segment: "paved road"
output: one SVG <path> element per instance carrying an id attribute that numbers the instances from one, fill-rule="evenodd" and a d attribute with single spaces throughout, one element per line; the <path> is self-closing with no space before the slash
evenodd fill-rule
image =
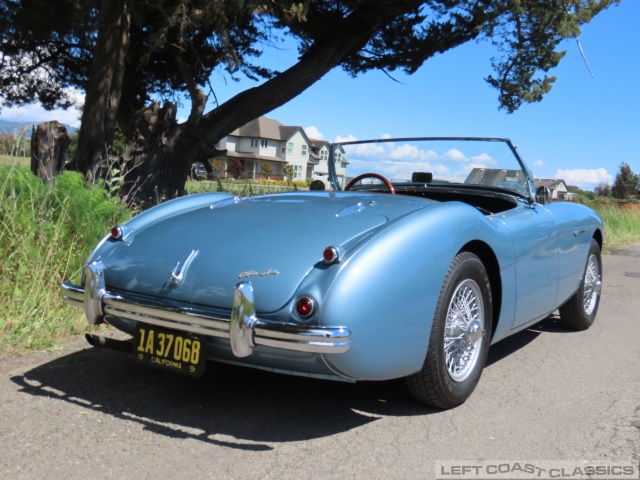
<path id="1" fill-rule="evenodd" d="M 224 366 L 209 366 L 200 382 L 166 374 L 134 364 L 125 354 L 89 348 L 76 338 L 59 352 L 20 357 L 0 357 L 0 478 L 15 479 L 220 479 L 389 478 L 428 479 L 436 477 L 436 461 L 569 461 L 640 462 L 640 248 L 618 251 L 604 257 L 605 285 L 598 319 L 590 331 L 578 333 L 561 329 L 553 317 L 493 347 L 481 382 L 469 401 L 459 408 L 446 412 L 427 409 L 413 402 L 399 381 L 354 385 L 282 376 Z"/>

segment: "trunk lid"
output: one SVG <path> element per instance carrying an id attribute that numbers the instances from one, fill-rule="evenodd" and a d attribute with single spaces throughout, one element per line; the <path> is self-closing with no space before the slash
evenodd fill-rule
<path id="1" fill-rule="evenodd" d="M 168 299 L 227 309 L 232 307 L 234 286 L 240 281 L 251 281 L 255 291 L 256 311 L 264 313 L 277 311 L 288 302 L 307 273 L 321 260 L 324 248 L 330 245 L 340 246 L 384 225 L 395 218 L 426 206 L 431 202 L 405 197 L 323 192 L 280 194 L 241 199 L 230 199 L 158 220 L 140 228 L 103 258 L 107 287 Z M 174 272 L 177 276 L 182 271 L 182 280 L 176 285 L 170 281 L 169 274 L 179 261 L 180 265 Z"/>

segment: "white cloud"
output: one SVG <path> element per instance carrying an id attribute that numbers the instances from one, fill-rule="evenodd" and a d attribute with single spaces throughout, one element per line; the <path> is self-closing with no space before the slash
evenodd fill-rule
<path id="1" fill-rule="evenodd" d="M 310 127 L 305 127 L 304 130 L 307 136 L 312 139 L 322 140 L 324 136 L 318 129 L 317 127 L 313 126 L 308 126 Z"/>
<path id="2" fill-rule="evenodd" d="M 32 122 L 35 124 L 43 123 L 49 121 L 56 120 L 62 123 L 75 127 L 79 127 L 81 113 L 74 105 L 66 110 L 57 109 L 49 111 L 45 110 L 40 104 L 35 103 L 18 107 L 7 107 L 1 106 L 0 115 L 5 120 L 19 122 Z M 70 89 L 66 92 L 74 99 L 76 106 L 83 106 L 85 95 L 80 90 L 74 89 Z"/>
<path id="3" fill-rule="evenodd" d="M 557 169 L 555 177 L 557 179 L 563 179 L 567 184 L 582 187 L 594 187 L 602 183 L 612 183 L 613 179 L 612 175 L 607 172 L 605 168 L 600 168 L 596 169 Z"/>
<path id="4" fill-rule="evenodd" d="M 533 161 L 533 166 L 538 167 L 542 167 L 544 166 L 544 162 L 542 160 L 538 160 L 534 162 Z"/>
<path id="5" fill-rule="evenodd" d="M 343 137 L 339 135 L 336 138 L 335 142 L 344 142 L 357 141 L 358 139 L 354 135 L 350 134 L 346 137 Z"/>
<path id="6" fill-rule="evenodd" d="M 362 157 L 372 159 L 383 159 L 386 155 L 386 151 L 385 147 L 381 144 L 371 143 L 367 143 L 363 144 L 351 145 L 344 146 L 346 154 L 349 159 L 353 157 Z M 356 141 L 354 139 L 349 141 Z"/>

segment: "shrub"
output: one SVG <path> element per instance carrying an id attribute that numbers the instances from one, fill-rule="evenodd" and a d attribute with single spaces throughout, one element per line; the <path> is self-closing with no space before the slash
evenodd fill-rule
<path id="1" fill-rule="evenodd" d="M 0 287 L 0 349 L 19 345 L 26 347 L 46 347 L 52 345 L 56 338 L 86 330 L 89 326 L 79 313 L 62 303 L 58 287 L 60 280 L 73 277 L 78 282 L 82 266 L 92 249 L 113 224 L 121 222 L 130 216 L 130 211 L 117 199 L 112 198 L 100 186 L 88 186 L 78 172 L 66 172 L 50 182 L 44 182 L 34 176 L 26 166 L 2 164 L 0 168 L 0 275 L 3 280 Z"/>

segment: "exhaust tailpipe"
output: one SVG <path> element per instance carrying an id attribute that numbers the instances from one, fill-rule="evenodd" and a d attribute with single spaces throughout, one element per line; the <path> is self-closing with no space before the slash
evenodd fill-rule
<path id="1" fill-rule="evenodd" d="M 94 334 L 86 333 L 85 337 L 89 344 L 95 347 L 99 347 L 128 353 L 132 353 L 132 347 L 133 343 L 132 340 L 118 340 Z"/>

